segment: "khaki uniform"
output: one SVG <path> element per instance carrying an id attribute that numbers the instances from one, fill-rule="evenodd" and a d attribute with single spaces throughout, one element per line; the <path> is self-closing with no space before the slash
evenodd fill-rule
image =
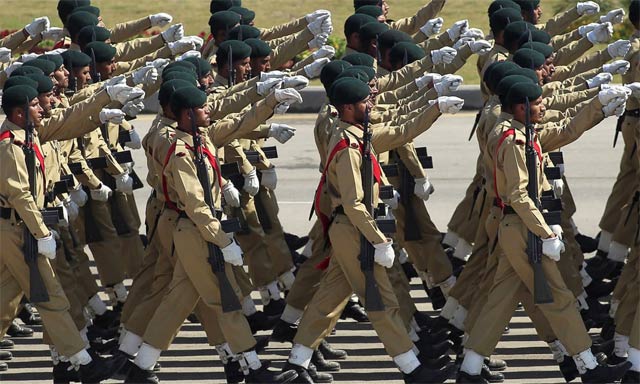
<path id="1" fill-rule="evenodd" d="M 112 28 L 110 30 L 111 33 L 110 38 L 111 43 L 117 43 L 125 41 L 135 36 L 140 34 L 151 27 L 151 22 L 148 16 L 139 19 L 117 24 Z"/>
<path id="2" fill-rule="evenodd" d="M 390 28 L 404 32 L 410 35 L 416 34 L 419 30 L 427 21 L 436 17 L 440 12 L 445 4 L 445 0 L 431 0 L 429 3 L 416 12 L 414 16 L 405 18 L 388 23 Z"/>

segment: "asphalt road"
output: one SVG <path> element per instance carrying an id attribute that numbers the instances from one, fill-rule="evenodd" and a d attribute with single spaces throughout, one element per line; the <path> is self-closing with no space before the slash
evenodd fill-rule
<path id="1" fill-rule="evenodd" d="M 475 114 L 462 113 L 454 116 L 444 116 L 428 131 L 416 140 L 416 146 L 427 146 L 434 161 L 435 168 L 429 171 L 429 177 L 437 190 L 427 203 L 431 216 L 441 231 L 445 231 L 451 213 L 462 197 L 473 175 L 478 150 L 476 141 L 467 141 Z M 615 119 L 610 118 L 587 133 L 577 142 L 565 148 L 566 174 L 576 201 L 578 211 L 574 218 L 582 233 L 594 236 L 607 198 L 617 174 L 622 145 L 612 149 Z M 277 192 L 280 208 L 280 219 L 288 232 L 305 235 L 311 225 L 307 218 L 314 191 L 318 181 L 318 160 L 312 132 L 315 115 L 292 115 L 273 119 L 273 121 L 289 124 L 297 129 L 297 135 L 286 145 L 278 145 L 280 158 L 274 161 L 278 168 L 278 183 Z M 328 338 L 332 344 L 349 352 L 349 359 L 342 362 L 342 370 L 334 375 L 335 380 L 341 382 L 401 382 L 401 376 L 386 353 L 369 324 L 359 324 L 352 321 L 341 321 L 337 327 L 337 334 Z M 529 319 L 523 311 L 517 311 L 512 319 L 510 333 L 502 337 L 494 356 L 508 360 L 509 368 L 505 373 L 508 383 L 563 383 L 562 379 L 545 343 L 539 341 Z M 214 350 L 207 345 L 205 335 L 199 325 L 185 323 L 170 350 L 163 354 L 160 361 L 163 367 L 159 375 L 162 382 L 217 383 L 224 382 L 223 370 Z M 51 369 L 48 348 L 41 344 L 41 327 L 37 327 L 33 338 L 15 339 L 14 359 L 9 362 L 10 371 L 0 374 L 1 383 L 43 383 L 51 381 Z M 281 367 L 288 354 L 289 345 L 272 343 L 263 356 L 277 367 Z M 431 311 L 431 306 L 418 280 L 413 280 L 412 291 L 420 310 Z M 146 173 L 143 151 L 135 151 L 136 170 L 143 180 Z M 133 123 L 142 135 L 146 132 L 153 116 L 143 116 Z M 135 192 L 141 215 L 149 190 L 145 188 Z"/>

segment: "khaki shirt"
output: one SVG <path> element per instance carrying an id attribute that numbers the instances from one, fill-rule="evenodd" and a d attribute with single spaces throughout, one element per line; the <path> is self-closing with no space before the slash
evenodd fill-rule
<path id="1" fill-rule="evenodd" d="M 18 30 L 1 39 L 0 40 L 0 47 L 11 49 L 13 51 L 17 49 L 22 43 L 26 41 L 29 36 L 22 30 Z"/>
<path id="2" fill-rule="evenodd" d="M 628 84 L 640 81 L 640 31 L 635 31 L 631 38 L 631 49 L 625 58 L 630 64 L 630 70 L 624 75 L 622 75 L 623 83 Z M 627 109 L 628 111 L 640 109 L 640 100 L 632 96 L 627 100 Z"/>
<path id="3" fill-rule="evenodd" d="M 165 200 L 162 184 L 162 174 L 168 151 L 175 140 L 175 133 L 177 126 L 177 122 L 161 115 L 157 115 L 152 124 L 148 132 L 143 138 L 142 143 L 146 156 L 148 169 L 147 182 L 155 191 L 157 199 L 164 202 Z"/>
<path id="4" fill-rule="evenodd" d="M 485 84 L 482 80 L 485 72 L 489 66 L 495 62 L 508 60 L 509 56 L 509 51 L 504 47 L 495 43 L 494 46 L 488 54 L 484 55 L 478 57 L 477 66 L 479 77 L 481 81 L 481 92 L 485 103 L 487 102 L 491 94 Z"/>
<path id="5" fill-rule="evenodd" d="M 559 35 L 565 32 L 573 22 L 580 18 L 580 16 L 577 11 L 577 6 L 575 6 L 570 9 L 564 12 L 557 15 L 543 24 L 536 25 L 537 29 L 542 29 L 552 36 Z"/>
<path id="6" fill-rule="evenodd" d="M 117 24 L 111 29 L 110 41 L 113 43 L 117 43 L 125 41 L 140 34 L 151 27 L 151 22 L 148 16 L 139 19 Z"/>
<path id="7" fill-rule="evenodd" d="M 422 26 L 429 20 L 434 18 L 439 14 L 443 7 L 446 0 L 431 0 L 428 4 L 422 7 L 414 16 L 405 18 L 389 23 L 389 27 L 406 33 L 410 35 L 417 33 Z"/>
<path id="8" fill-rule="evenodd" d="M 301 31 L 301 30 L 305 28 L 308 24 L 305 17 L 301 17 L 290 22 L 278 25 L 265 29 L 260 28 L 260 40 L 267 41 L 282 37 L 289 36 Z"/>
<path id="9" fill-rule="evenodd" d="M 595 68 L 600 67 L 612 59 L 606 48 L 583 57 L 572 64 L 567 66 L 556 66 L 555 71 L 552 77 L 552 80 L 557 81 L 562 81 L 581 73 L 586 72 Z"/>

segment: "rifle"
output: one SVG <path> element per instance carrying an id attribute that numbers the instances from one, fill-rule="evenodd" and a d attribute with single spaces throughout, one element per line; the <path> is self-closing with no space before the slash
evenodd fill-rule
<path id="1" fill-rule="evenodd" d="M 621 133 L 625 117 L 624 115 L 623 115 L 619 117 L 617 121 L 616 127 L 613 144 L 613 148 L 615 148 L 618 140 L 619 134 Z"/>
<path id="2" fill-rule="evenodd" d="M 554 300 L 547 280 L 542 267 L 542 241 L 539 236 L 528 230 L 527 250 L 529 261 L 533 269 L 534 279 L 534 303 L 541 304 L 552 303 Z M 527 171 L 529 176 L 527 188 L 528 194 L 538 209 L 541 209 L 541 203 L 539 193 L 537 175 L 537 154 L 534 148 L 535 130 L 530 120 L 530 106 L 528 98 L 525 99 L 526 111 L 525 123 L 526 137 L 525 150 Z"/>
<path id="3" fill-rule="evenodd" d="M 241 305 L 225 273 L 225 261 L 221 249 L 213 243 L 207 242 L 208 252 L 208 261 L 218 281 L 220 291 L 222 311 L 226 313 L 241 310 Z M 191 124 L 193 140 L 193 149 L 195 157 L 194 161 L 197 171 L 197 175 L 204 193 L 204 201 L 209 207 L 213 216 L 215 217 L 215 210 L 207 166 L 204 154 L 202 148 L 202 139 L 195 123 L 195 118 L 192 108 L 189 112 L 191 120 Z"/>
<path id="4" fill-rule="evenodd" d="M 400 202 L 404 208 L 405 214 L 405 218 L 404 237 L 406 241 L 417 241 L 422 239 L 419 224 L 414 210 L 412 206 L 412 197 L 415 187 L 415 180 L 407 168 L 399 157 L 396 151 L 392 151 L 398 167 L 400 179 Z"/>
<path id="5" fill-rule="evenodd" d="M 97 64 L 94 50 L 92 48 L 91 50 L 91 60 L 90 73 L 92 80 L 94 84 L 97 83 L 101 82 L 101 75 L 97 69 Z"/>
<path id="6" fill-rule="evenodd" d="M 244 151 L 247 160 L 253 165 L 258 164 L 261 160 L 261 154 L 257 151 L 249 150 Z M 274 159 L 278 157 L 277 147 L 273 146 L 271 147 L 262 147 L 261 149 L 267 159 Z"/>
<path id="7" fill-rule="evenodd" d="M 372 244 L 361 233 L 360 238 L 360 266 L 365 278 L 365 306 L 367 311 L 380 311 L 384 310 L 384 306 L 381 296 L 374 274 L 374 258 L 375 250 Z M 372 148 L 371 142 L 372 134 L 369 128 L 369 108 L 367 105 L 363 127 L 363 157 L 361 173 L 363 189 L 364 191 L 363 203 L 373 219 L 375 217 L 374 210 L 373 193 L 374 189 L 373 182 L 373 167 L 371 150 Z"/>
<path id="8" fill-rule="evenodd" d="M 231 88 L 235 85 L 236 78 L 236 72 L 233 63 L 233 51 L 232 47 L 229 47 L 228 60 L 228 70 L 229 74 L 228 83 L 228 87 Z"/>
<path id="9" fill-rule="evenodd" d="M 29 269 L 29 277 L 30 285 L 29 300 L 34 303 L 49 302 L 49 296 L 46 287 L 39 270 L 38 263 L 38 246 L 37 241 L 26 225 L 24 227 L 24 241 L 23 250 L 25 262 Z M 25 157 L 25 161 L 27 169 L 29 182 L 29 188 L 34 201 L 37 199 L 36 180 L 36 157 L 34 147 L 34 127 L 29 118 L 29 100 L 24 110 L 25 120 L 25 142 L 22 147 Z"/>
<path id="10" fill-rule="evenodd" d="M 471 141 L 476 131 L 477 127 L 478 126 L 482 111 L 479 111 L 476 115 L 475 120 L 473 125 L 472 130 L 469 136 L 468 141 Z"/>

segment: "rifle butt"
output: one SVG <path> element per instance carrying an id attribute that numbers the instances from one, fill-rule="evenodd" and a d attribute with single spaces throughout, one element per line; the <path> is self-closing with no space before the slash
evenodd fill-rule
<path id="1" fill-rule="evenodd" d="M 385 307 L 380 294 L 379 288 L 376 282 L 373 270 L 364 272 L 365 278 L 365 307 L 367 312 L 378 311 L 383 311 Z"/>
<path id="2" fill-rule="evenodd" d="M 554 301 L 552 293 L 542 267 L 542 263 L 534 263 L 532 264 L 534 276 L 534 300 L 535 304 L 548 304 Z"/>
<path id="3" fill-rule="evenodd" d="M 213 272 L 217 279 L 220 292 L 221 302 L 221 306 L 224 313 L 232 312 L 241 309 L 241 305 L 229 280 L 226 275 L 224 260 L 222 253 L 215 245 L 208 243 L 209 256 L 208 260 L 211 266 Z"/>

